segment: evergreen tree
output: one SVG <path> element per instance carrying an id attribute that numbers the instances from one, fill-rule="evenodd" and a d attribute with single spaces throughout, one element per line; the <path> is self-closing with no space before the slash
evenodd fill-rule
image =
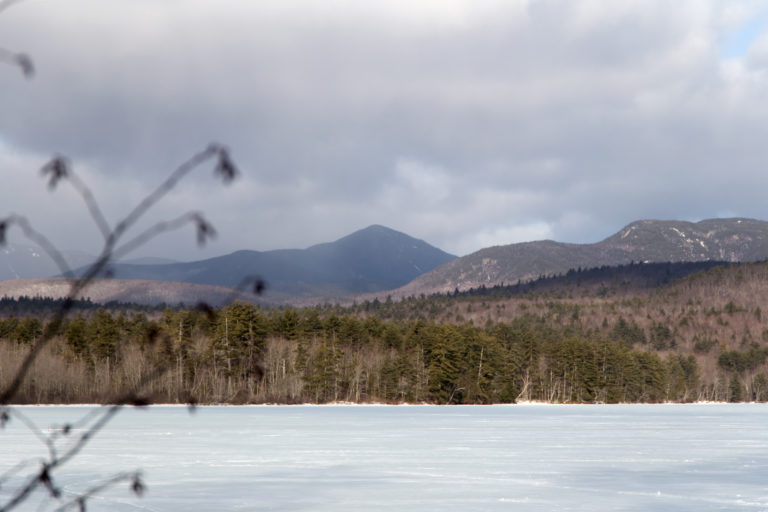
<path id="1" fill-rule="evenodd" d="M 26 315 L 21 321 L 17 323 L 12 336 L 19 342 L 26 344 L 30 344 L 32 343 L 43 334 L 43 323 L 36 317 Z"/>
<path id="2" fill-rule="evenodd" d="M 729 383 L 728 390 L 729 390 L 728 399 L 729 402 L 742 402 L 744 399 L 744 392 L 742 384 L 736 373 L 731 375 Z"/>
<path id="3" fill-rule="evenodd" d="M 89 345 L 87 335 L 87 322 L 79 312 L 77 316 L 73 321 L 69 322 L 66 332 L 66 340 L 69 347 L 76 356 L 83 358 L 87 358 L 89 355 Z"/>
<path id="4" fill-rule="evenodd" d="M 337 400 L 341 391 L 339 366 L 341 359 L 341 354 L 334 341 L 323 340 L 319 345 L 313 355 L 308 361 L 304 375 L 305 391 L 315 403 L 320 403 Z"/>
<path id="5" fill-rule="evenodd" d="M 430 397 L 437 404 L 462 403 L 464 389 L 458 387 L 458 378 L 460 373 L 456 343 L 458 334 L 453 326 L 443 326 L 441 334 L 432 347 L 430 354 L 430 360 L 428 372 Z"/>
<path id="6" fill-rule="evenodd" d="M 99 308 L 88 324 L 88 336 L 92 341 L 92 353 L 96 358 L 113 362 L 117 357 L 119 337 L 119 332 L 116 323 L 112 317 L 112 315 L 103 308 Z"/>

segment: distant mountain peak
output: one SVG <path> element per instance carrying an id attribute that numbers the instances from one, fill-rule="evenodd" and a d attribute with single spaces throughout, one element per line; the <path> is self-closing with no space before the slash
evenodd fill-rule
<path id="1" fill-rule="evenodd" d="M 265 299 L 279 302 L 308 297 L 320 297 L 335 298 L 358 293 L 383 291 L 400 287 L 419 275 L 455 258 L 451 255 L 422 241 L 382 225 L 372 225 L 331 242 L 314 245 L 306 249 L 286 249 L 260 252 L 243 250 L 219 257 L 194 262 L 136 265 L 116 263 L 112 267 L 114 278 L 170 281 L 236 287 L 245 276 L 258 275 L 268 283 Z"/>
<path id="2" fill-rule="evenodd" d="M 344 250 L 362 251 L 366 249 L 378 251 L 384 248 L 398 247 L 402 250 L 411 250 L 434 251 L 445 256 L 446 261 L 457 257 L 432 246 L 423 240 L 415 238 L 407 234 L 379 224 L 374 224 L 356 231 L 332 242 L 322 243 L 308 248 L 309 252 L 332 248 L 344 248 Z M 374 253 L 367 256 L 375 256 Z"/>
<path id="3" fill-rule="evenodd" d="M 328 242 L 331 243 L 335 243 L 347 239 L 352 239 L 364 237 L 380 237 L 385 236 L 390 237 L 395 236 L 399 236 L 411 238 L 410 236 L 385 226 L 378 224 L 374 224 L 355 231 L 338 239 L 334 242 Z"/>
<path id="4" fill-rule="evenodd" d="M 373 231 L 394 232 L 399 232 L 393 229 L 383 225 L 379 224 L 372 224 L 366 227 L 358 231 Z"/>
<path id="5" fill-rule="evenodd" d="M 353 232 L 337 240 L 337 242 L 346 239 L 362 237 L 400 237 L 414 240 L 418 240 L 404 233 L 380 224 L 373 224 Z"/>

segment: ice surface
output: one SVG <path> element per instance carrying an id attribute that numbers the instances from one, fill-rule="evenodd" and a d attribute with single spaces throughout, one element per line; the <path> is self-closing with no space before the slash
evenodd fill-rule
<path id="1" fill-rule="evenodd" d="M 223 510 L 326 511 L 672 511 L 768 511 L 768 406 L 756 404 L 698 404 L 694 405 L 514 406 L 322 406 L 200 407 L 192 416 L 182 407 L 153 407 L 142 410 L 126 409 L 73 461 L 55 476 L 69 496 L 119 471 L 142 469 L 148 490 L 143 498 L 132 497 L 125 483 L 90 502 L 88 510 L 139 510 L 164 511 Z M 44 446 L 17 420 L 0 432 L 0 474 L 19 461 L 45 456 Z M 19 409 L 43 429 L 78 418 L 88 407 L 26 407 Z M 24 479 L 19 475 L 0 488 L 0 502 Z M 18 510 L 35 510 L 47 499 L 42 491 Z"/>

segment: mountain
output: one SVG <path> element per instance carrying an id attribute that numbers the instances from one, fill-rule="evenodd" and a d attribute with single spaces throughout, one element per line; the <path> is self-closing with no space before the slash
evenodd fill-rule
<path id="1" fill-rule="evenodd" d="M 455 257 L 422 241 L 383 226 L 373 225 L 330 243 L 319 244 L 302 250 L 296 249 L 265 251 L 242 250 L 223 256 L 198 261 L 158 265 L 148 264 L 141 265 L 118 263 L 111 267 L 113 277 L 120 279 L 159 280 L 236 287 L 245 276 L 258 275 L 267 282 L 266 300 L 278 301 L 304 297 L 338 297 L 355 293 L 376 292 L 400 287 L 423 273 L 451 260 Z"/>
<path id="2" fill-rule="evenodd" d="M 768 255 L 768 222 L 743 218 L 704 220 L 696 223 L 680 221 L 643 220 L 634 222 L 602 241 L 594 244 L 573 244 L 556 242 L 549 240 L 490 247 L 451 261 L 415 279 L 407 285 L 393 292 L 392 296 L 404 296 L 434 293 L 441 293 L 506 283 L 511 284 L 553 274 L 564 273 L 571 269 L 623 265 L 634 262 L 685 262 L 708 261 L 745 262 L 764 260 Z"/>
<path id="3" fill-rule="evenodd" d="M 171 282 L 110 279 L 94 279 L 88 287 L 75 298 L 80 299 L 88 299 L 97 303 L 119 302 L 154 306 L 161 304 L 175 306 L 181 303 L 191 306 L 203 302 L 213 306 L 221 306 L 236 299 L 255 303 L 262 302 L 259 297 L 246 293 L 237 294 L 230 288 L 216 286 Z M 63 278 L 38 278 L 34 279 L 17 279 L 0 282 L 0 297 L 16 298 L 25 297 L 41 297 L 57 299 L 66 297 L 70 290 L 69 281 Z"/>
<path id="4" fill-rule="evenodd" d="M 140 257 L 119 261 L 122 263 L 136 265 L 153 265 L 178 263 L 178 260 L 174 260 L 169 258 L 153 257 Z"/>
<path id="5" fill-rule="evenodd" d="M 14 244 L 6 244 L 0 248 L 0 281 L 24 278 L 36 278 L 60 274 L 61 270 L 51 258 L 40 248 Z M 91 263 L 95 258 L 91 255 L 77 251 L 62 251 L 61 255 L 67 261 L 71 268 L 77 268 Z"/>
<path id="6" fill-rule="evenodd" d="M 37 247 L 13 244 L 6 244 L 0 248 L 0 281 L 16 279 L 40 278 L 63 274 L 61 270 L 45 251 Z M 89 265 L 96 260 L 96 256 L 82 251 L 61 251 L 60 255 L 65 259 L 70 268 L 75 269 Z M 173 259 L 155 257 L 142 257 L 123 261 L 124 263 L 138 265 L 177 263 Z"/>

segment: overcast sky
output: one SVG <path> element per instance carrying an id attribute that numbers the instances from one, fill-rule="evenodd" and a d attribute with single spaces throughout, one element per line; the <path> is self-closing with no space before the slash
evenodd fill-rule
<path id="1" fill-rule="evenodd" d="M 0 47 L 32 56 L 37 72 L 29 81 L 15 67 L 0 65 L 0 216 L 21 212 L 63 248 L 97 252 L 100 235 L 70 187 L 48 191 L 37 170 L 54 154 L 66 155 L 95 192 L 111 223 L 119 219 L 173 168 L 213 140 L 227 145 L 242 174 L 238 182 L 224 187 L 205 165 L 148 214 L 151 221 L 170 219 L 191 209 L 203 211 L 220 235 L 201 251 L 190 228 L 147 245 L 141 253 L 189 260 L 245 249 L 301 248 L 340 237 L 371 224 L 384 224 L 461 256 L 491 245 L 542 239 L 584 243 L 600 241 L 636 219 L 697 219 L 739 216 L 768 219 L 768 3 L 764 1 L 572 0 L 431 0 L 427 1 L 291 0 L 25 0 L 0 11 Z M 11 241 L 24 243 L 16 231 Z"/>

